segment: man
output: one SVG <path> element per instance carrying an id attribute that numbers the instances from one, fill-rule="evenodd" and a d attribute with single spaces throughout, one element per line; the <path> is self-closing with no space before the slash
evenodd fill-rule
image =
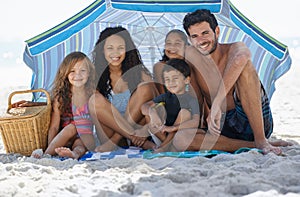
<path id="1" fill-rule="evenodd" d="M 216 18 L 209 10 L 197 10 L 186 15 L 183 21 L 183 25 L 193 47 L 186 48 L 185 58 L 194 66 L 193 71 L 197 79 L 198 85 L 205 99 L 208 109 L 208 113 L 206 117 L 209 135 L 205 137 L 205 133 L 199 130 L 191 142 L 187 149 L 194 150 L 198 150 L 208 146 L 202 143 L 215 143 L 210 147 L 217 149 L 233 150 L 243 146 L 260 148 L 265 153 L 272 152 L 278 155 L 281 154 L 281 149 L 274 146 L 287 145 L 287 143 L 279 142 L 268 142 L 267 138 L 269 138 L 273 130 L 273 121 L 268 98 L 260 81 L 254 66 L 251 61 L 251 53 L 244 43 L 240 42 L 226 44 L 222 44 L 218 42 L 220 31 Z M 178 133 L 174 140 L 174 146 L 179 149 L 183 149 L 183 142 L 187 142 L 188 134 Z M 212 136 L 216 136 L 214 141 Z"/>

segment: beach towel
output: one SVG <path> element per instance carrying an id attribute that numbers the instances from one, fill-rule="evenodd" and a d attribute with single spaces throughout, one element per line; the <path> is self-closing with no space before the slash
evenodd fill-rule
<path id="1" fill-rule="evenodd" d="M 107 160 L 117 158 L 134 158 L 151 159 L 163 157 L 187 158 L 198 157 L 206 157 L 210 158 L 217 155 L 222 154 L 237 154 L 250 151 L 256 151 L 262 154 L 262 150 L 254 148 L 241 148 L 234 152 L 233 153 L 229 152 L 222 151 L 216 150 L 209 150 L 193 151 L 171 152 L 165 152 L 155 153 L 151 150 L 143 150 L 137 147 L 129 147 L 125 148 L 120 148 L 114 151 L 108 152 L 99 153 L 97 152 L 88 152 L 78 160 L 84 161 L 103 160 Z"/>

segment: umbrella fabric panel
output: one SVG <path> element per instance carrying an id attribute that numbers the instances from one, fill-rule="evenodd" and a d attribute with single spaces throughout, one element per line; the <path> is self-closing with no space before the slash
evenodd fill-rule
<path id="1" fill-rule="evenodd" d="M 91 57 L 91 53 L 101 31 L 107 27 L 121 25 L 129 30 L 145 64 L 151 72 L 153 64 L 161 58 L 163 52 L 165 35 L 174 28 L 183 30 L 182 21 L 186 13 L 181 11 L 184 9 L 176 10 L 170 3 L 171 1 L 126 1 L 122 0 L 102 1 L 98 0 L 76 15 L 57 26 L 31 39 L 26 41 L 27 45 L 24 52 L 24 61 L 33 71 L 33 75 L 31 87 L 35 89 L 42 87 L 49 90 L 56 74 L 57 68 L 65 56 L 71 52 L 76 51 L 82 51 Z M 184 4 L 192 11 L 199 8 L 196 3 L 207 6 L 215 13 L 221 29 L 220 43 L 228 43 L 242 41 L 250 48 L 252 55 L 252 60 L 259 74 L 259 76 L 270 98 L 275 90 L 275 81 L 289 69 L 291 64 L 291 59 L 288 52 L 287 47 L 267 34 L 257 27 L 237 10 L 230 2 L 218 0 L 216 1 L 172 1 L 180 4 L 182 9 Z M 144 3 L 135 11 L 129 10 L 137 3 Z M 163 12 L 152 12 L 159 7 L 166 10 Z M 119 9 L 118 4 L 122 4 L 124 10 Z M 62 31 L 55 31 L 60 28 Z M 193 10 L 191 5 L 194 5 Z M 147 10 L 150 8 L 154 10 Z"/>
<path id="2" fill-rule="evenodd" d="M 195 8 L 200 9 L 208 9 L 215 13 L 217 13 L 221 10 L 222 2 L 221 0 L 203 0 L 205 1 L 193 0 L 183 1 L 177 0 L 173 1 L 167 0 L 158 0 L 154 1 L 144 0 L 143 1 L 139 0 L 140 1 L 132 0 L 111 0 L 112 7 L 117 9 L 124 10 L 140 11 L 147 12 L 182 12 L 186 13 L 187 12 L 191 12 L 195 10 Z"/>

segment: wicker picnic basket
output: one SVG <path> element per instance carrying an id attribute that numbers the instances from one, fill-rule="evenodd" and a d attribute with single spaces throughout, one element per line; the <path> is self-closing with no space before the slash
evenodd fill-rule
<path id="1" fill-rule="evenodd" d="M 16 91 L 11 93 L 8 98 L 8 108 L 6 114 L 2 117 L 0 117 L 0 130 L 2 139 L 5 149 L 7 153 L 19 153 L 23 155 L 27 156 L 31 155 L 32 151 L 36 149 L 41 149 L 45 150 L 47 143 L 47 139 L 48 129 L 50 124 L 51 108 L 51 101 L 49 93 L 43 89 L 37 89 L 33 90 Z M 27 107 L 21 107 L 13 108 L 11 101 L 13 96 L 17 94 L 31 93 L 34 92 L 42 92 L 47 96 L 47 101 L 44 105 L 40 105 Z M 11 111 L 14 110 L 14 113 Z"/>

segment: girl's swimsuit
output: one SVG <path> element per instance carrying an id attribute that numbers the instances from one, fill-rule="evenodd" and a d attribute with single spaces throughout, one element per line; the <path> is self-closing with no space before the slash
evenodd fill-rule
<path id="1" fill-rule="evenodd" d="M 62 126 L 63 128 L 68 125 L 71 124 L 75 125 L 78 135 L 80 136 L 84 134 L 93 134 L 93 125 L 89 112 L 88 108 L 88 104 L 86 104 L 82 106 L 77 108 L 76 107 L 75 105 L 72 105 L 72 115 L 66 116 L 63 118 L 63 122 Z"/>

